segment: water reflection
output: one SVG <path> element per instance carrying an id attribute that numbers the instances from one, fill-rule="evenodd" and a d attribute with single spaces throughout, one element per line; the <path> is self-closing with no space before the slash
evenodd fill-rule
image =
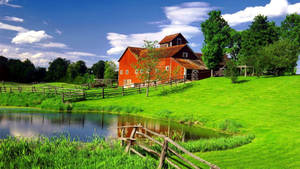
<path id="1" fill-rule="evenodd" d="M 124 116 L 108 114 L 76 114 L 54 113 L 21 113 L 2 111 L 0 109 L 0 138 L 5 138 L 9 136 L 35 137 L 42 136 L 52 137 L 62 135 L 60 134 L 68 135 L 72 138 L 77 138 L 83 141 L 88 141 L 94 135 L 107 138 L 116 138 L 121 135 L 118 126 L 142 124 L 144 126 L 152 130 L 166 135 L 172 137 L 183 140 L 195 139 L 221 136 L 222 134 L 206 129 L 193 127 L 171 122 L 143 118 L 130 116 Z M 129 134 L 130 130 L 125 133 Z"/>

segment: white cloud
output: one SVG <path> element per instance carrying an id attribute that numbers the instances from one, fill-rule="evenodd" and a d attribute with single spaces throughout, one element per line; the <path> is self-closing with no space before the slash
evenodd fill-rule
<path id="1" fill-rule="evenodd" d="M 11 25 L 0 22 L 0 29 L 8 30 L 12 31 L 23 32 L 29 31 L 28 30 L 22 27 L 18 26 Z"/>
<path id="2" fill-rule="evenodd" d="M 192 47 L 196 47 L 200 46 L 200 44 L 192 43 L 188 44 Z"/>
<path id="3" fill-rule="evenodd" d="M 22 44 L 39 42 L 44 39 L 52 38 L 51 36 L 45 33 L 45 31 L 41 30 L 42 31 L 38 31 L 30 30 L 32 31 L 22 32 L 18 33 L 16 37 L 13 38 L 11 42 L 15 44 Z"/>
<path id="4" fill-rule="evenodd" d="M 56 29 L 55 32 L 56 33 L 59 35 L 63 34 L 62 33 L 62 31 L 58 29 Z"/>
<path id="5" fill-rule="evenodd" d="M 0 0 L 0 6 L 3 5 L 15 8 L 21 8 L 22 6 L 8 3 L 12 0 Z"/>
<path id="6" fill-rule="evenodd" d="M 65 54 L 77 56 L 96 56 L 96 54 L 84 52 L 78 52 L 74 51 L 76 52 L 66 52 Z"/>
<path id="7" fill-rule="evenodd" d="M 9 16 L 5 16 L 3 19 L 3 20 L 17 22 L 24 22 L 24 19 L 16 17 Z"/>
<path id="8" fill-rule="evenodd" d="M 131 34 L 127 35 L 113 32 L 107 33 L 107 39 L 112 47 L 107 51 L 107 55 L 114 55 L 121 54 L 125 50 L 127 46 L 142 46 L 144 40 L 149 40 L 153 41 L 162 39 L 164 36 L 180 32 L 180 33 L 184 34 L 185 37 L 190 38 L 201 33 L 199 26 L 194 26 L 190 24 L 205 20 L 207 17 L 207 13 L 211 10 L 216 8 L 209 6 L 209 4 L 204 2 L 190 2 L 188 3 L 183 3 L 179 5 L 166 7 L 164 9 L 165 14 L 167 19 L 170 24 L 164 24 L 165 22 L 160 23 L 158 22 L 155 24 L 159 24 L 160 31 L 156 32 L 144 33 Z"/>
<path id="9" fill-rule="evenodd" d="M 68 49 L 68 46 L 65 44 L 61 43 L 49 42 L 50 43 L 39 44 L 39 46 L 46 48 L 55 48 Z"/>
<path id="10" fill-rule="evenodd" d="M 233 26 L 243 23 L 250 22 L 254 19 L 254 17 L 260 14 L 270 17 L 276 17 L 283 16 L 287 14 L 296 13 L 294 12 L 300 13 L 300 3 L 293 4 L 289 4 L 287 0 L 271 0 L 270 3 L 264 6 L 247 7 L 245 9 L 232 14 L 224 14 L 223 16 L 225 20 L 227 20 L 230 25 Z"/>

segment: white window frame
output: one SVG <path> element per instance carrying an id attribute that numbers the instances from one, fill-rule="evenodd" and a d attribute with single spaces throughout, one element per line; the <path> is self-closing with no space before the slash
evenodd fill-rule
<path id="1" fill-rule="evenodd" d="M 171 41 L 169 46 L 171 47 L 172 45 L 172 41 Z"/>
<path id="2" fill-rule="evenodd" d="M 183 52 L 183 56 L 184 58 L 188 58 L 188 52 Z"/>
<path id="3" fill-rule="evenodd" d="M 126 73 L 127 76 L 129 74 L 129 70 L 127 69 L 125 73 Z"/>
<path id="4" fill-rule="evenodd" d="M 123 75 L 123 70 L 120 70 L 120 75 Z"/>
<path id="5" fill-rule="evenodd" d="M 166 66 L 165 70 L 166 68 L 166 71 L 169 71 L 169 66 Z"/>
<path id="6" fill-rule="evenodd" d="M 138 74 L 139 70 L 140 69 L 135 69 L 135 74 Z"/>
<path id="7" fill-rule="evenodd" d="M 142 70 L 141 68 L 140 73 L 143 73 L 143 69 Z"/>

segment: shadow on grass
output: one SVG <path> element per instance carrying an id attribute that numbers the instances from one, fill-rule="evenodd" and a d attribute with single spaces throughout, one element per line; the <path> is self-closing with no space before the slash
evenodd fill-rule
<path id="1" fill-rule="evenodd" d="M 178 86 L 171 87 L 167 89 L 165 89 L 158 94 L 158 96 L 165 96 L 170 94 L 179 93 L 180 93 L 187 89 L 192 87 L 194 85 L 191 83 L 187 83 L 189 84 L 186 84 Z"/>
<path id="2" fill-rule="evenodd" d="M 239 80 L 235 82 L 237 84 L 249 82 L 251 80 Z"/>

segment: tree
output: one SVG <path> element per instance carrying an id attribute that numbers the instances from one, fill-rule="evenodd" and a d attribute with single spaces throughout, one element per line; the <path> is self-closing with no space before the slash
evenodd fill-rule
<path id="1" fill-rule="evenodd" d="M 231 29 L 230 34 L 230 42 L 228 48 L 228 52 L 225 53 L 230 53 L 231 58 L 235 61 L 239 60 L 238 59 L 238 55 L 241 49 L 242 35 L 243 32 L 240 32 L 233 29 Z"/>
<path id="2" fill-rule="evenodd" d="M 149 89 L 151 81 L 159 81 L 166 77 L 165 69 L 159 67 L 159 58 L 160 58 L 165 54 L 163 54 L 165 50 L 160 48 L 156 48 L 157 44 L 157 41 L 146 41 L 145 39 L 144 44 L 144 48 L 146 48 L 146 49 L 139 57 L 138 55 L 138 60 L 136 64 L 132 66 L 136 69 L 138 73 L 138 77 L 142 82 L 147 84 L 146 95 L 148 98 L 149 94 Z"/>
<path id="3" fill-rule="evenodd" d="M 59 81 L 66 77 L 67 70 L 70 63 L 70 61 L 62 58 L 58 58 L 53 61 L 49 63 L 48 73 L 47 78 L 49 81 Z"/>
<path id="4" fill-rule="evenodd" d="M 259 49 L 265 46 L 273 43 L 279 39 L 279 32 L 277 27 L 276 27 L 274 22 L 269 22 L 266 16 L 260 15 L 259 15 L 254 18 L 254 20 L 250 26 L 250 28 L 242 33 L 242 36 L 241 49 L 239 53 L 239 63 L 244 65 L 253 66 L 255 62 L 255 58 Z"/>
<path id="5" fill-rule="evenodd" d="M 24 70 L 24 63 L 22 62 L 18 59 L 9 59 L 7 63 L 8 68 L 9 72 L 9 76 L 8 80 L 10 81 L 19 82 L 23 82 L 24 72 L 23 74 Z"/>
<path id="6" fill-rule="evenodd" d="M 287 72 L 292 73 L 293 73 L 295 66 L 296 68 L 299 52 L 299 48 L 295 42 L 287 39 L 283 40 L 280 40 L 272 44 L 265 47 L 258 51 L 258 56 L 259 56 L 256 60 L 257 64 L 254 66 L 259 66 L 259 70 L 263 71 L 267 71 L 272 74 L 276 76 L 282 75 Z"/>
<path id="7" fill-rule="evenodd" d="M 118 74 L 116 70 L 117 70 L 117 68 L 116 64 L 112 61 L 107 61 L 106 63 L 105 61 L 105 66 L 104 79 L 117 79 Z"/>
<path id="8" fill-rule="evenodd" d="M 239 73 L 239 71 L 236 65 L 236 62 L 232 60 L 228 61 L 226 64 L 226 68 L 224 74 L 225 72 L 225 77 L 230 78 L 232 82 L 232 83 L 236 83 L 238 79 Z"/>
<path id="9" fill-rule="evenodd" d="M 35 76 L 35 67 L 33 63 L 28 59 L 27 59 L 23 62 L 23 66 L 24 68 L 22 72 L 22 82 L 23 82 L 27 83 L 32 82 L 36 79 Z"/>
<path id="10" fill-rule="evenodd" d="M 298 45 L 300 51 L 300 15 L 295 13 L 296 14 L 291 14 L 286 16 L 285 20 L 281 23 L 281 37 L 284 39 L 289 39 L 294 42 Z"/>
<path id="11" fill-rule="evenodd" d="M 9 73 L 7 65 L 8 61 L 8 59 L 6 57 L 2 56 L 0 56 L 0 80 L 4 81 L 9 79 L 8 78 Z"/>
<path id="12" fill-rule="evenodd" d="M 45 80 L 47 73 L 46 68 L 41 67 L 37 67 L 35 71 L 35 81 L 41 82 Z"/>
<path id="13" fill-rule="evenodd" d="M 221 11 L 213 11 L 209 12 L 209 17 L 206 21 L 201 24 L 202 31 L 204 35 L 204 44 L 202 50 L 203 56 L 203 60 L 206 65 L 210 70 L 211 68 L 211 76 L 213 76 L 213 70 L 217 68 L 218 68 L 219 63 L 223 61 L 223 57 L 225 54 L 225 48 L 229 45 L 230 35 L 230 31 L 231 29 L 226 21 L 223 19 L 221 15 Z"/>
<path id="14" fill-rule="evenodd" d="M 105 61 L 101 60 L 99 61 L 93 65 L 91 69 L 92 69 L 93 73 L 96 77 L 96 78 L 101 79 L 105 78 L 104 77 L 105 65 Z"/>

